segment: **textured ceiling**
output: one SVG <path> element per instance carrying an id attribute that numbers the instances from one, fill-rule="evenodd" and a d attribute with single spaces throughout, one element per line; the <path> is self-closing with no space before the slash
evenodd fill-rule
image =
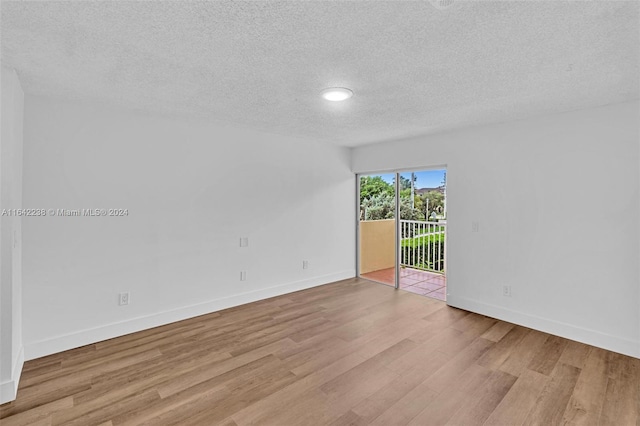
<path id="1" fill-rule="evenodd" d="M 101 103 L 133 109 L 203 119 L 214 122 L 352 146 L 436 132 L 471 125 L 503 121 L 630 100 L 639 98 L 639 1 L 553 1 L 455 2 L 450 8 L 437 9 L 431 1 L 319 2 L 286 1 L 134 2 L 73 2 L 1 1 L 2 63 L 17 70 L 26 93 Z M 327 86 L 346 86 L 356 92 L 351 101 L 330 104 L 318 95 Z"/>

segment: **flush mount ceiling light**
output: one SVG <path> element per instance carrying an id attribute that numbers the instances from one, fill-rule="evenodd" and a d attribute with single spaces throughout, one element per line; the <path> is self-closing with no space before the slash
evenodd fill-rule
<path id="1" fill-rule="evenodd" d="M 332 101 L 343 101 L 352 97 L 354 92 L 349 89 L 342 87 L 333 87 L 322 90 L 322 96 L 325 100 Z"/>

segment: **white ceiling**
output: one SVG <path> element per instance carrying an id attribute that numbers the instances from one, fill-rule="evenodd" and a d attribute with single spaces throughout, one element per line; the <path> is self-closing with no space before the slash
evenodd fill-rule
<path id="1" fill-rule="evenodd" d="M 26 93 L 108 104 L 127 108 L 203 119 L 214 122 L 352 146 L 537 115 L 639 99 L 640 2 L 634 1 L 479 1 L 455 2 L 450 8 L 438 9 L 430 1 L 320 2 L 285 1 L 135 2 L 66 2 L 2 1 L 1 35 L 3 64 L 17 69 Z M 352 100 L 333 104 L 322 99 L 319 91 L 329 86 L 346 86 L 356 92 Z"/>

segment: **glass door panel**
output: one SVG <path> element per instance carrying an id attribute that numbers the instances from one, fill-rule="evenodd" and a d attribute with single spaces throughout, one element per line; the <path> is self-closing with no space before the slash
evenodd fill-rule
<path id="1" fill-rule="evenodd" d="M 400 219 L 399 224 L 399 280 L 398 287 L 404 290 L 442 300 L 446 299 L 445 256 L 446 234 L 446 169 L 400 173 L 399 180 Z"/>
<path id="2" fill-rule="evenodd" d="M 358 227 L 359 261 L 359 273 L 361 277 L 391 286 L 396 286 L 396 233 L 397 229 L 396 218 L 395 173 L 385 174 L 359 175 L 359 210 Z"/>

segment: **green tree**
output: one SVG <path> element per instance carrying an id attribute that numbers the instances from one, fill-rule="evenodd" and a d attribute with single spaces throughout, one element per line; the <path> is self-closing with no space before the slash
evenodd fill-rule
<path id="1" fill-rule="evenodd" d="M 388 183 L 379 176 L 362 176 L 360 182 L 360 196 L 361 220 L 374 220 L 393 219 L 395 216 L 395 184 Z M 400 217 L 405 220 L 425 220 L 424 211 L 417 208 L 412 208 L 411 197 L 411 180 L 400 175 Z M 418 196 L 414 196 L 414 205 L 420 202 Z"/>
<path id="2" fill-rule="evenodd" d="M 395 215 L 395 200 L 392 194 L 380 193 L 361 201 L 361 220 L 374 220 L 393 219 Z"/>
<path id="3" fill-rule="evenodd" d="M 411 189 L 409 188 L 405 188 L 400 191 L 400 197 L 404 199 L 410 199 L 411 193 Z"/>
<path id="4" fill-rule="evenodd" d="M 395 198 L 391 195 L 382 193 L 365 200 L 361 203 L 361 220 L 374 220 L 393 219 L 395 216 Z M 420 210 L 411 207 L 410 198 L 400 198 L 400 217 L 404 220 L 424 220 L 424 214 Z"/>
<path id="5" fill-rule="evenodd" d="M 400 190 L 406 190 L 411 188 L 411 180 L 401 175 L 400 176 Z M 416 176 L 414 176 L 414 185 L 416 181 Z"/>
<path id="6" fill-rule="evenodd" d="M 427 218 L 434 212 L 437 214 L 441 214 L 443 212 L 444 202 L 444 195 L 439 191 L 430 191 L 420 196 L 420 206 L 416 205 L 417 209 L 419 207 L 425 214 Z"/>
<path id="7" fill-rule="evenodd" d="M 411 186 L 411 179 L 400 175 L 400 190 L 402 191 L 408 189 L 410 190 Z M 417 175 L 414 175 L 413 178 L 414 183 L 414 187 L 417 180 Z M 393 185 L 395 188 L 395 178 L 394 176 L 393 183 L 394 181 Z"/>
<path id="8" fill-rule="evenodd" d="M 423 212 L 414 207 L 411 206 L 410 197 L 400 199 L 400 218 L 403 220 L 424 220 L 424 216 Z"/>
<path id="9" fill-rule="evenodd" d="M 366 200 L 370 199 L 375 196 L 385 194 L 393 197 L 394 191 L 394 187 L 379 176 L 362 176 L 360 179 L 360 202 L 361 204 Z"/>

